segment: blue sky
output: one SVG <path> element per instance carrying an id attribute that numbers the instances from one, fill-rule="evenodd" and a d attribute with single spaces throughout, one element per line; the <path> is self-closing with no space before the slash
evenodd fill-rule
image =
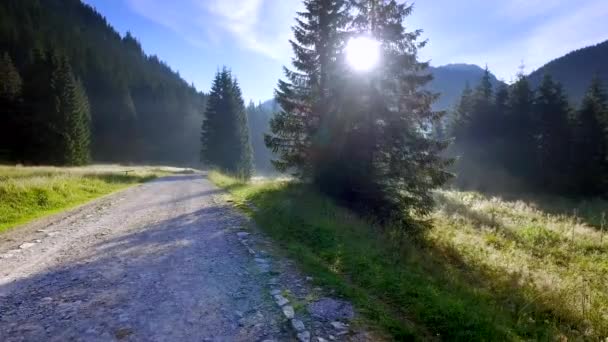
<path id="1" fill-rule="evenodd" d="M 295 12 L 301 7 L 299 0 L 83 0 L 98 10 L 121 34 L 131 31 L 140 41 L 147 54 L 156 54 L 200 90 L 207 91 L 217 68 L 227 64 L 241 82 L 245 99 L 259 101 L 271 98 L 277 79 L 282 76 L 282 66 L 290 63 L 291 53 L 288 41 Z M 608 39 L 608 2 L 604 0 L 463 0 L 417 0 L 413 14 L 405 25 L 412 29 L 422 28 L 429 43 L 421 52 L 421 57 L 436 66 L 451 63 L 470 63 L 488 67 L 500 78 L 510 82 L 523 60 L 527 72 L 532 71 L 545 63 L 570 51 Z"/>

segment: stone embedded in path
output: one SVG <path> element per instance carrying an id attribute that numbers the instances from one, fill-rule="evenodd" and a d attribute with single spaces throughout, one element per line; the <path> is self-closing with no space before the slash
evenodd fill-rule
<path id="1" fill-rule="evenodd" d="M 249 236 L 251 234 L 247 232 L 238 232 L 237 235 L 240 238 L 245 238 Z"/>
<path id="2" fill-rule="evenodd" d="M 295 315 L 295 312 L 292 306 L 288 305 L 284 305 L 286 306 L 283 306 L 282 310 L 285 316 L 289 319 L 293 319 Z"/>
<path id="3" fill-rule="evenodd" d="M 27 242 L 22 244 L 18 247 L 21 249 L 27 249 L 32 247 L 36 245 L 36 243 Z"/>
<path id="4" fill-rule="evenodd" d="M 274 297 L 278 305 L 282 307 L 283 306 L 289 303 L 289 300 L 283 296 L 279 294 L 277 295 L 274 296 Z"/>
<path id="5" fill-rule="evenodd" d="M 274 289 L 270 292 L 272 296 L 276 295 L 281 294 L 281 290 L 277 289 Z"/>
<path id="6" fill-rule="evenodd" d="M 311 315 L 316 318 L 327 321 L 331 321 L 344 320 L 348 321 L 354 319 L 354 311 L 353 306 L 349 303 L 345 301 L 337 300 L 330 298 L 324 297 L 308 305 L 308 310 Z"/>
<path id="7" fill-rule="evenodd" d="M 331 322 L 332 327 L 337 330 L 339 331 L 343 331 L 348 330 L 348 325 L 347 325 L 341 322 L 335 321 L 333 322 Z"/>
<path id="8" fill-rule="evenodd" d="M 269 260 L 268 259 L 260 258 L 256 257 L 254 260 L 259 263 L 269 263 Z"/>
<path id="9" fill-rule="evenodd" d="M 300 342 L 309 342 L 310 340 L 310 332 L 306 331 L 304 331 L 302 332 L 297 334 L 297 337 Z"/>
<path id="10" fill-rule="evenodd" d="M 305 330 L 305 327 L 303 322 L 297 319 L 292 319 L 291 322 L 292 326 L 296 331 L 301 332 Z"/>

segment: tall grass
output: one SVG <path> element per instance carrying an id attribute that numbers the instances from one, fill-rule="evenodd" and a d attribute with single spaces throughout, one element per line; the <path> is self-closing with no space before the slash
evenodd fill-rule
<path id="1" fill-rule="evenodd" d="M 219 185 L 229 190 L 237 203 L 251 202 L 259 209 L 254 211 L 243 205 L 264 230 L 321 283 L 331 287 L 354 302 L 369 321 L 395 339 L 444 340 L 597 340 L 608 337 L 608 242 L 599 230 L 566 212 L 562 214 L 544 212 L 539 203 L 503 200 L 472 193 L 449 191 L 436 192 L 437 210 L 432 214 L 430 229 L 422 236 L 410 236 L 398 227 L 375 227 L 304 186 L 287 182 L 268 182 L 244 183 L 217 173 L 211 173 L 210 178 Z"/>
<path id="2" fill-rule="evenodd" d="M 78 205 L 95 198 L 153 178 L 165 170 L 146 167 L 123 167 L 115 165 L 113 166 L 97 166 L 77 168 L 35 167 L 18 167 L 0 166 L 0 232 L 20 224 Z M 127 175 L 125 170 L 134 170 Z"/>

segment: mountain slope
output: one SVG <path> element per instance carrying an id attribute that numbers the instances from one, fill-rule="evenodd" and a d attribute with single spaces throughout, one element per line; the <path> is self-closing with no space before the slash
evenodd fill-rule
<path id="1" fill-rule="evenodd" d="M 562 83 L 566 92 L 573 104 L 579 103 L 589 86 L 593 77 L 597 74 L 603 80 L 604 84 L 608 84 L 608 40 L 601 43 L 574 51 L 552 61 L 543 66 L 529 75 L 530 82 L 535 87 L 539 85 L 544 75 L 549 74 L 556 80 Z"/>
<path id="2" fill-rule="evenodd" d="M 452 108 L 459 100 L 466 83 L 473 87 L 477 86 L 485 70 L 476 65 L 466 64 L 448 64 L 448 65 L 436 67 L 430 67 L 429 70 L 433 74 L 434 78 L 428 85 L 429 90 L 442 94 L 434 106 L 434 110 L 446 110 Z M 495 87 L 501 82 L 493 75 L 491 75 L 493 86 Z"/>
<path id="3" fill-rule="evenodd" d="M 190 162 L 198 159 L 200 129 L 205 96 L 187 83 L 175 72 L 155 56 L 146 55 L 137 40 L 128 33 L 124 38 L 112 28 L 103 17 L 92 8 L 78 0 L 2 0 L 0 4 L 0 53 L 7 51 L 22 75 L 27 73 L 35 55 L 62 55 L 67 57 L 77 77 L 82 80 L 91 105 L 92 127 L 92 149 L 94 161 L 108 161 Z"/>

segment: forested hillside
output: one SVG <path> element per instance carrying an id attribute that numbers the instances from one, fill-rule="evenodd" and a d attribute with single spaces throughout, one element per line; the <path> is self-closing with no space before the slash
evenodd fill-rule
<path id="1" fill-rule="evenodd" d="M 597 75 L 604 82 L 608 83 L 608 44 L 608 40 L 601 43 L 574 51 L 552 61 L 543 66 L 529 75 L 530 84 L 535 88 L 540 85 L 545 74 L 550 74 L 554 79 L 562 84 L 571 102 L 579 104 L 583 98 L 593 77 Z"/>
<path id="2" fill-rule="evenodd" d="M 11 69 L 10 78 L 15 89 L 7 115 L 3 125 L 5 135 L 0 142 L 0 158 L 29 163 L 62 163 L 48 157 L 54 151 L 44 149 L 52 144 L 44 140 L 44 133 L 56 129 L 47 108 L 56 106 L 48 78 L 40 76 L 52 74 L 54 61 L 65 61 L 74 81 L 82 85 L 90 108 L 90 142 L 93 161 L 191 162 L 198 160 L 200 130 L 205 97 L 155 56 L 146 55 L 136 38 L 129 34 L 122 38 L 98 12 L 77 0 L 3 0 L 0 4 L 0 54 L 6 54 L 7 58 L 3 58 L 4 69 Z M 30 154 L 29 150 L 37 150 L 37 155 Z M 7 73 L 2 73 L 2 77 L 9 77 Z M 56 135 L 66 135 L 58 131 Z M 2 83 L 10 82 L 3 78 Z M 39 139 L 32 143 L 31 138 Z"/>

